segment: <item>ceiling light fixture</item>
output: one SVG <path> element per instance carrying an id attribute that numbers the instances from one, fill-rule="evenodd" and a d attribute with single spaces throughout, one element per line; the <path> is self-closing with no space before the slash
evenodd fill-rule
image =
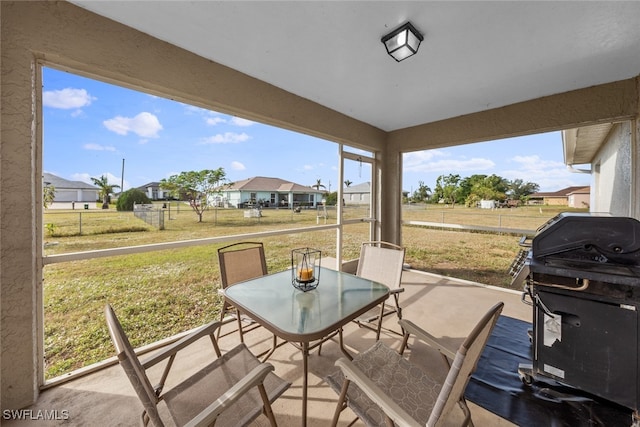
<path id="1" fill-rule="evenodd" d="M 417 53 L 420 43 L 423 39 L 423 35 L 409 22 L 407 22 L 390 33 L 382 37 L 381 41 L 385 46 L 388 54 L 394 58 L 398 62 L 399 62 Z"/>

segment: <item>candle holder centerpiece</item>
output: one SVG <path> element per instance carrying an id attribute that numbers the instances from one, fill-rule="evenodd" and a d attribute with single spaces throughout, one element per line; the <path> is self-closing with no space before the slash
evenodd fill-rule
<path id="1" fill-rule="evenodd" d="M 306 247 L 308 248 L 292 249 L 291 255 L 292 285 L 296 288 L 305 292 L 315 289 L 319 284 L 321 252 L 322 251 Z"/>

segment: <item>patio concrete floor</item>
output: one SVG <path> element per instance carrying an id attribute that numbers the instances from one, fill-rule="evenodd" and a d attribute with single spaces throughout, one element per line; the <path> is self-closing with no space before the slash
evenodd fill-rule
<path id="1" fill-rule="evenodd" d="M 505 303 L 503 315 L 531 322 L 531 308 L 520 301 L 520 293 L 412 270 L 404 270 L 402 282 L 405 290 L 401 298 L 403 317 L 411 320 L 442 339 L 455 349 L 483 314 L 499 300 Z M 36 404 L 26 409 L 68 412 L 68 420 L 38 420 L 37 426 L 138 426 L 142 408 L 133 389 L 120 366 L 114 365 L 99 371 L 43 391 Z M 329 426 L 338 398 L 322 378 L 335 370 L 334 361 L 343 356 L 336 341 L 329 341 L 323 345 L 320 356 L 315 349 L 309 357 L 308 426 Z M 279 426 L 301 426 L 301 400 L 302 366 L 301 353 L 291 345 L 285 344 L 278 348 L 269 360 L 278 375 L 291 382 L 292 386 L 275 402 L 273 407 Z M 214 355 L 209 340 L 203 339 L 196 345 L 180 354 L 167 381 L 167 388 L 180 381 L 182 376 L 204 364 L 206 360 Z M 425 345 L 413 345 L 405 355 L 441 379 L 447 374 L 437 353 Z M 354 354 L 370 347 L 375 342 L 375 332 L 351 323 L 344 330 L 345 345 Z M 271 335 L 263 327 L 246 334 L 245 342 L 256 355 L 271 347 Z M 470 403 L 475 426 L 508 426 L 512 424 Z M 222 350 L 230 349 L 238 343 L 238 334 L 232 331 L 234 323 L 225 326 L 220 342 Z M 397 350 L 400 344 L 400 337 L 392 332 L 383 332 L 381 339 Z M 7 427 L 26 426 L 35 421 L 3 420 L 2 425 Z M 342 413 L 339 425 L 346 426 L 356 417 L 347 409 Z M 396 316 L 386 316 L 383 327 L 398 330 Z M 253 425 L 268 426 L 266 418 L 262 415 Z M 167 425 L 173 424 L 166 414 Z M 364 425 L 359 420 L 355 426 Z"/>

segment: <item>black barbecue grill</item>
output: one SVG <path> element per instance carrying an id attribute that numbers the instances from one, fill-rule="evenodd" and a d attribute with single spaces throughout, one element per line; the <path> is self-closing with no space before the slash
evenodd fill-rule
<path id="1" fill-rule="evenodd" d="M 553 218 L 537 230 L 530 243 L 523 239 L 520 244 L 525 247 L 515 259 L 510 270 L 515 283 L 522 281 L 524 285 L 523 301 L 533 305 L 533 330 L 531 334 L 533 349 L 532 365 L 520 365 L 519 374 L 527 384 L 535 380 L 550 379 L 611 401 L 631 409 L 635 413 L 631 424 L 639 425 L 640 391 L 640 326 L 639 321 L 640 295 L 640 222 L 632 218 L 564 213 Z"/>

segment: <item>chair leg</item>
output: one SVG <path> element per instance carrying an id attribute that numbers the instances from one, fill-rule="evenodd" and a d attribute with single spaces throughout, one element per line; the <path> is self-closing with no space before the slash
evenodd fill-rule
<path id="1" fill-rule="evenodd" d="M 378 318 L 378 322 L 376 332 L 376 341 L 379 341 L 380 337 L 381 330 L 383 318 L 384 316 L 385 307 L 384 303 L 381 304 L 380 313 Z"/>
<path id="2" fill-rule="evenodd" d="M 464 397 L 459 401 L 459 406 L 460 406 L 465 416 L 464 425 L 466 427 L 474 427 L 474 425 L 473 421 L 471 417 L 471 412 L 464 398 Z"/>
<path id="3" fill-rule="evenodd" d="M 263 411 L 265 415 L 269 420 L 271 427 L 277 427 L 277 423 L 267 394 L 265 389 L 264 384 L 259 384 L 258 388 L 263 401 Z"/>
<path id="4" fill-rule="evenodd" d="M 397 316 L 401 321 L 402 317 L 402 310 L 399 303 L 399 294 L 395 294 L 394 297 L 396 309 Z"/>
<path id="5" fill-rule="evenodd" d="M 345 379 L 342 387 L 338 402 L 337 403 L 336 408 L 332 422 L 331 426 L 336 427 L 337 425 L 340 414 L 346 407 L 346 398 L 349 385 L 350 381 Z"/>
<path id="6" fill-rule="evenodd" d="M 399 352 L 400 355 L 403 355 L 407 347 L 408 349 L 408 344 L 409 334 L 407 333 L 403 330 L 403 338 L 401 346 Z"/>
<path id="7" fill-rule="evenodd" d="M 228 309 L 228 304 L 226 300 L 224 300 L 223 305 L 220 316 L 220 321 L 222 322 L 224 319 L 224 317 Z M 218 328 L 217 332 L 216 339 L 220 339 L 221 328 Z"/>

